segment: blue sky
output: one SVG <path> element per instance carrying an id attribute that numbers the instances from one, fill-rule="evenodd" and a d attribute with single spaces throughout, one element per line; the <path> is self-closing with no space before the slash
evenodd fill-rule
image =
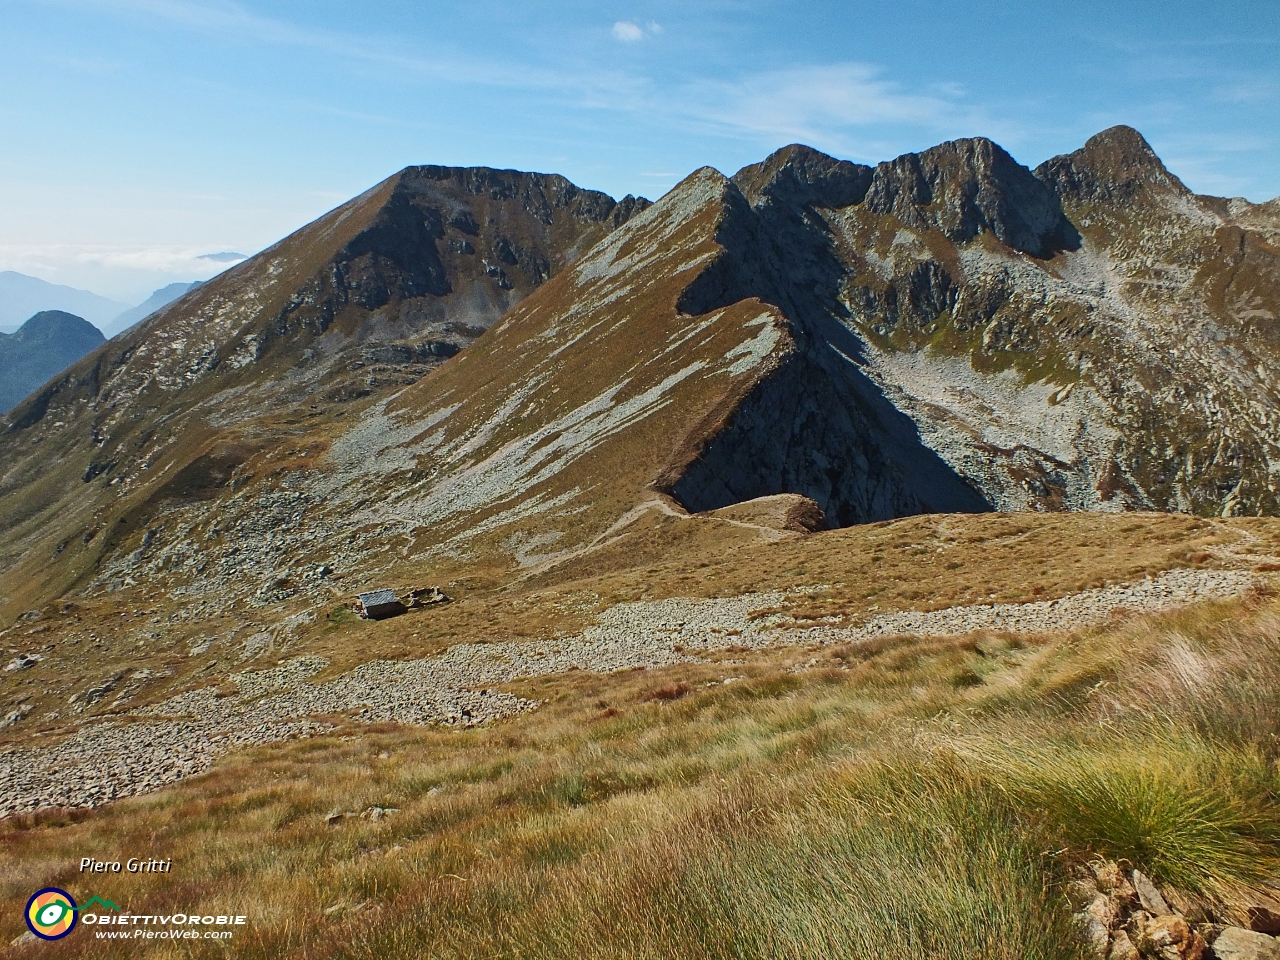
<path id="1" fill-rule="evenodd" d="M 1203 2 L 811 2 L 550 2 L 232 2 L 225 0 L 0 0 L 0 270 L 12 269 L 134 302 L 165 282 L 206 277 L 217 267 L 197 256 L 226 249 L 253 253 L 409 163 L 483 165 L 560 172 L 582 186 L 655 198 L 696 167 L 709 163 L 729 173 L 794 140 L 858 161 L 875 162 L 959 136 L 989 135 L 1029 166 L 1078 146 L 1090 135 L 1117 122 L 1140 128 L 1173 171 L 1199 192 L 1264 200 L 1280 195 L 1280 6 L 1275 0 Z"/>

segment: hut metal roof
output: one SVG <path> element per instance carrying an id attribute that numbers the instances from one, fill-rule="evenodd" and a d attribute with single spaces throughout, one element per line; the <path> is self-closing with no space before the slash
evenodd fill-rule
<path id="1" fill-rule="evenodd" d="M 357 599 L 366 607 L 375 606 L 397 602 L 397 597 L 394 590 L 390 589 L 380 589 L 363 593 L 357 595 Z"/>

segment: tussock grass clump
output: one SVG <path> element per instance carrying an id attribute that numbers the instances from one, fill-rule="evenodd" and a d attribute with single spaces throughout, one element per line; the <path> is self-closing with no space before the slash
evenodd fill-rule
<path id="1" fill-rule="evenodd" d="M 671 701 L 679 699 L 692 691 L 692 687 L 688 683 L 680 682 L 649 690 L 639 697 L 639 702 L 660 701 Z"/>
<path id="2" fill-rule="evenodd" d="M 987 759 L 999 784 L 1070 848 L 1137 865 L 1170 884 L 1224 904 L 1247 899 L 1274 877 L 1280 843 L 1280 778 L 1256 752 L 1206 743 L 1165 730 L 1143 730 L 1139 743 L 1113 736 L 1098 742 L 1067 742 L 1056 748 L 1016 741 Z"/>

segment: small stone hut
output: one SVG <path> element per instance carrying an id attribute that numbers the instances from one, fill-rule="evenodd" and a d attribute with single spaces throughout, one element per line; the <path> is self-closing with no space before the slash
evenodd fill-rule
<path id="1" fill-rule="evenodd" d="M 355 607 L 356 611 L 362 618 L 378 620 L 396 616 L 406 612 L 407 608 L 397 597 L 394 590 L 388 589 L 379 589 L 357 595 Z"/>

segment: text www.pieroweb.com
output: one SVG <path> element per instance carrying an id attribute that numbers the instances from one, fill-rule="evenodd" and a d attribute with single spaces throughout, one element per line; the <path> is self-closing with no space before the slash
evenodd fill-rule
<path id="1" fill-rule="evenodd" d="M 128 915 L 108 916 L 88 914 L 82 918 L 86 925 L 95 925 L 100 928 L 94 931 L 96 939 L 145 940 L 159 940 L 196 939 L 225 940 L 233 938 L 235 930 L 224 928 L 245 925 L 248 917 L 231 915 L 207 916 L 178 914 L 166 916 L 146 915 Z M 223 929 L 200 929 L 209 926 L 219 927 Z"/>

